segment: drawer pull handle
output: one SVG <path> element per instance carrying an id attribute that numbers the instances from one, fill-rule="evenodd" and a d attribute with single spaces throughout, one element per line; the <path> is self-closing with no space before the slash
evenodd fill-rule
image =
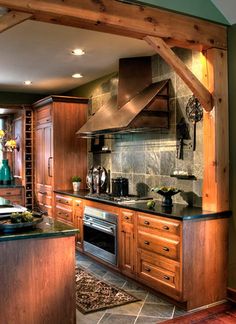
<path id="1" fill-rule="evenodd" d="M 167 247 L 163 247 L 164 252 L 165 251 L 169 251 L 169 248 Z"/>
<path id="2" fill-rule="evenodd" d="M 148 241 L 144 241 L 145 246 L 146 245 L 150 245 L 150 242 Z"/>
<path id="3" fill-rule="evenodd" d="M 166 280 L 170 280 L 170 277 L 166 275 L 165 274 L 163 278 Z"/>
<path id="4" fill-rule="evenodd" d="M 145 226 L 146 225 L 150 225 L 149 221 L 144 221 Z"/>
<path id="5" fill-rule="evenodd" d="M 143 269 L 147 272 L 151 272 L 151 269 L 149 268 L 145 268 Z"/>
<path id="6" fill-rule="evenodd" d="M 169 227 L 165 225 L 163 227 L 164 230 L 169 230 Z"/>
<path id="7" fill-rule="evenodd" d="M 6 195 L 11 195 L 11 192 L 6 192 Z"/>

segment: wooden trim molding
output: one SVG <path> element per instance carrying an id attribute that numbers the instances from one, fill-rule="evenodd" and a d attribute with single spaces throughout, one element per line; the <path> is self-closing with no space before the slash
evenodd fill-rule
<path id="1" fill-rule="evenodd" d="M 212 107 L 213 109 L 212 102 L 212 97 L 210 93 L 206 88 L 181 60 L 172 50 L 161 38 L 146 36 L 144 39 L 150 46 L 154 48 L 157 53 L 171 66 L 187 85 L 191 89 L 194 94 L 199 100 L 206 111 L 211 111 Z"/>
<path id="2" fill-rule="evenodd" d="M 223 26 L 197 18 L 186 16 L 160 9 L 136 4 L 130 4 L 118 2 L 114 0 L 104 0 L 100 1 L 88 0 L 73 1 L 73 0 L 62 1 L 56 0 L 45 0 L 41 1 L 35 0 L 0 0 L 0 6 L 6 7 L 12 10 L 22 11 L 23 12 L 33 14 L 32 19 L 40 21 L 48 22 L 106 32 L 142 39 L 147 35 L 164 38 L 172 41 L 172 44 L 181 42 L 182 46 L 190 48 L 200 46 L 204 49 L 214 47 L 227 49 L 227 29 Z"/>
<path id="3" fill-rule="evenodd" d="M 9 11 L 11 12 L 8 12 L 0 18 L 0 33 L 26 20 L 32 17 L 32 14 L 28 13 L 13 11 Z"/>

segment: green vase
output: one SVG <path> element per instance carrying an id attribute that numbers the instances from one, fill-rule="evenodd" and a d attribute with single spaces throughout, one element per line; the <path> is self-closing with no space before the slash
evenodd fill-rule
<path id="1" fill-rule="evenodd" d="M 8 160 L 6 159 L 4 160 L 3 158 L 2 162 L 2 166 L 0 172 L 0 179 L 2 184 L 5 185 L 11 184 L 11 173 L 10 168 L 8 164 Z"/>

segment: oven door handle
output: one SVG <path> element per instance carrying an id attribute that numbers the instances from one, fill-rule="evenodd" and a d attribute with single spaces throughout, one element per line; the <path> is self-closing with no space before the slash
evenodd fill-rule
<path id="1" fill-rule="evenodd" d="M 97 229 L 110 234 L 115 235 L 114 230 L 114 228 L 112 227 L 108 227 L 100 225 L 101 224 L 97 225 L 97 224 L 85 221 L 84 220 L 84 225 L 89 227 Z"/>

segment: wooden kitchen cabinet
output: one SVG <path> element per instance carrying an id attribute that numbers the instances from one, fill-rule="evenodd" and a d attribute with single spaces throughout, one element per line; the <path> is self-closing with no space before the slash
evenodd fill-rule
<path id="1" fill-rule="evenodd" d="M 60 195 L 56 195 L 55 202 L 55 215 L 57 219 L 66 223 L 73 226 L 74 224 L 73 204 L 73 198 L 69 196 Z"/>
<path id="2" fill-rule="evenodd" d="M 164 217 L 152 216 L 147 214 L 137 213 L 137 253 L 137 275 L 140 281 L 165 294 L 178 300 L 181 300 L 182 294 L 182 289 L 180 285 L 182 277 L 181 266 L 182 268 L 181 251 L 182 238 L 181 233 L 181 222 L 176 220 L 170 220 Z"/>
<path id="3" fill-rule="evenodd" d="M 34 141 L 35 165 L 35 186 L 36 202 L 40 208 L 46 211 L 50 216 L 54 216 L 53 190 L 60 189 L 70 190 L 72 186 L 71 179 L 73 175 L 78 175 L 82 178 L 81 189 L 84 189 L 86 185 L 87 165 L 87 144 L 86 139 L 80 139 L 76 137 L 76 131 L 85 123 L 87 115 L 87 99 L 76 97 L 50 96 L 39 101 L 33 105 L 35 112 L 35 137 Z"/>
<path id="4" fill-rule="evenodd" d="M 47 212 L 49 216 L 52 216 L 52 161 L 53 155 L 52 157 L 53 152 L 52 135 L 52 127 L 51 123 L 45 123 L 38 124 L 39 120 L 36 111 L 36 119 L 35 142 L 35 174 L 36 196 L 37 202 L 39 206 L 42 210 Z"/>
<path id="5" fill-rule="evenodd" d="M 22 187 L 3 187 L 5 188 L 0 188 L 0 197 L 2 197 L 6 199 L 15 204 L 18 204 L 24 206 L 24 188 Z"/>
<path id="6" fill-rule="evenodd" d="M 135 212 L 132 212 L 134 211 L 124 209 L 120 209 L 120 213 L 119 218 L 120 222 L 119 229 L 120 227 L 119 234 L 120 232 L 119 239 L 119 248 L 120 264 L 120 268 L 123 273 L 130 276 L 133 276 L 135 272 L 135 250 L 134 252 L 135 244 L 134 246 L 135 238 L 134 224 Z"/>
<path id="7" fill-rule="evenodd" d="M 79 231 L 76 235 L 76 248 L 78 248 L 81 252 L 83 249 L 83 210 L 84 204 L 82 199 L 75 197 L 67 195 L 61 194 L 56 193 L 54 198 L 55 204 L 55 215 L 57 219 L 69 225 L 71 225 L 78 229 Z"/>

